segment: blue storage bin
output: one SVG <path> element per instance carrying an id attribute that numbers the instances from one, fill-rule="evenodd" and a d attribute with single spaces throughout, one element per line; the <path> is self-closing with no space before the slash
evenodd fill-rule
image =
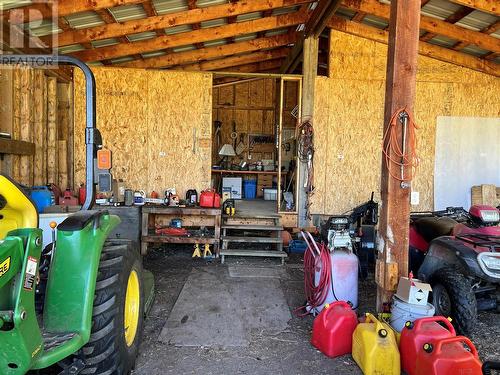
<path id="1" fill-rule="evenodd" d="M 244 191 L 244 195 L 245 199 L 255 199 L 256 197 L 257 180 L 253 179 L 251 180 L 245 180 L 243 181 Z"/>
<path id="2" fill-rule="evenodd" d="M 43 213 L 44 209 L 49 206 L 54 204 L 54 198 L 52 193 L 47 186 L 33 186 L 30 196 L 36 207 L 39 213 Z"/>
<path id="3" fill-rule="evenodd" d="M 289 252 L 292 253 L 303 253 L 305 252 L 307 248 L 307 244 L 305 241 L 301 240 L 291 240 L 289 244 Z"/>

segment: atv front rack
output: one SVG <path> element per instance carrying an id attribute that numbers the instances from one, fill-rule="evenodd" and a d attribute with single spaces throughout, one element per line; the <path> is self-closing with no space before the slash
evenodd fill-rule
<path id="1" fill-rule="evenodd" d="M 489 249 L 492 252 L 500 252 L 500 236 L 491 235 L 483 234 L 463 234 L 461 235 L 457 235 L 455 238 L 471 245 L 475 247 L 481 247 Z"/>

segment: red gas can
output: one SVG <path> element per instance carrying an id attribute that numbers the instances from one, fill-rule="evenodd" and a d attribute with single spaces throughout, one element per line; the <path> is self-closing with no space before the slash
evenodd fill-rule
<path id="1" fill-rule="evenodd" d="M 416 370 L 415 374 L 422 375 L 455 375 L 459 374 L 478 375 L 482 375 L 482 364 L 478 357 L 477 349 L 469 339 L 463 336 L 456 336 L 424 343 L 423 350 L 419 351 L 417 358 Z"/>
<path id="2" fill-rule="evenodd" d="M 343 301 L 338 301 L 326 306 L 314 320 L 311 341 L 312 345 L 329 357 L 335 357 L 351 353 L 352 349 L 352 335 L 358 323 L 357 315 L 348 303 Z"/>
<path id="3" fill-rule="evenodd" d="M 407 322 L 401 333 L 400 342 L 401 368 L 404 371 L 409 375 L 414 375 L 416 368 L 416 359 L 418 352 L 423 350 L 423 345 L 434 340 L 457 336 L 455 330 L 448 319 L 442 316 L 433 316 L 431 317 L 426 317 L 415 320 L 415 322 Z"/>

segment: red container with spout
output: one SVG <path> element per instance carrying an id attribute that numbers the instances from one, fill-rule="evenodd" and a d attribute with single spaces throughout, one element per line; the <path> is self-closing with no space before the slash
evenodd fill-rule
<path id="1" fill-rule="evenodd" d="M 418 319 L 413 322 L 407 322 L 401 333 L 400 342 L 401 368 L 404 371 L 409 375 L 414 375 L 416 372 L 416 360 L 418 352 L 423 351 L 423 345 L 432 341 L 433 340 L 443 339 L 456 336 L 455 330 L 450 321 L 443 316 L 433 316 Z"/>
<path id="2" fill-rule="evenodd" d="M 416 370 L 415 374 L 420 375 L 454 375 L 458 374 L 477 375 L 482 375 L 482 364 L 479 359 L 477 350 L 471 341 L 467 338 L 463 336 L 456 336 L 425 343 L 422 350 L 418 353 L 416 360 Z"/>
<path id="3" fill-rule="evenodd" d="M 312 333 L 311 344 L 327 356 L 331 358 L 351 353 L 352 349 L 352 335 L 358 323 L 357 315 L 348 303 L 343 301 L 338 301 L 326 306 L 314 320 Z"/>

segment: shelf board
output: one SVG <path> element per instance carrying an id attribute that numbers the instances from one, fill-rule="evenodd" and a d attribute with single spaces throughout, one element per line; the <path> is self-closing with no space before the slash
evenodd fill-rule
<path id="1" fill-rule="evenodd" d="M 34 155 L 35 151 L 35 144 L 30 142 L 15 140 L 3 138 L 0 138 L 0 154 L 24 155 Z"/>

